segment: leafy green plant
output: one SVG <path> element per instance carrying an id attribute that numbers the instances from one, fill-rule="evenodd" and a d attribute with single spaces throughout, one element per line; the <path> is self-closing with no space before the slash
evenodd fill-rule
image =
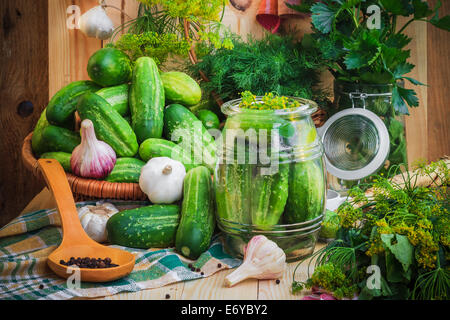
<path id="1" fill-rule="evenodd" d="M 416 171 L 403 173 L 400 180 L 390 180 L 382 176 L 376 176 L 371 183 L 355 187 L 350 190 L 349 199 L 338 208 L 339 228 L 336 240 L 314 254 L 309 263 L 308 270 L 314 265 L 315 269 L 306 284 L 324 287 L 325 290 L 338 291 L 336 296 L 342 297 L 342 290 L 356 287 L 360 299 L 448 299 L 450 295 L 450 267 L 448 263 L 450 244 L 450 209 L 447 186 L 450 182 L 449 168 L 443 160 L 426 165 L 421 163 Z M 327 270 L 338 269 L 352 282 L 331 285 L 333 281 L 323 271 L 324 266 L 332 264 Z M 367 271 L 369 266 L 377 266 L 380 271 L 380 287 L 370 288 L 367 284 L 369 277 Z M 434 182 L 429 186 L 418 186 L 417 181 L 425 177 Z M 304 283 L 293 281 L 293 291 L 298 291 L 305 287 Z M 391 169 L 397 172 L 400 168 L 396 166 Z M 365 193 L 369 188 L 371 193 Z"/>
<path id="2" fill-rule="evenodd" d="M 389 83 L 393 85 L 392 94 L 392 103 L 396 112 L 400 114 L 409 114 L 408 107 L 417 107 L 419 102 L 414 90 L 405 88 L 399 85 L 399 81 L 408 81 L 415 85 L 423 84 L 407 75 L 415 66 L 408 62 L 411 53 L 406 47 L 412 39 L 403 33 L 406 27 L 414 21 L 426 21 L 441 29 L 450 31 L 450 16 L 439 18 L 440 1 L 434 8 L 430 8 L 427 1 L 417 0 L 325 0 L 320 2 L 310 1 L 303 1 L 301 6 L 290 6 L 294 9 L 312 14 L 312 24 L 313 28 L 312 41 L 325 61 L 328 68 L 337 80 L 360 83 L 381 84 Z M 381 10 L 380 29 L 367 27 L 372 22 L 371 11 L 367 9 L 374 5 L 378 6 Z M 400 16 L 410 18 L 402 27 L 397 24 Z"/>
<path id="3" fill-rule="evenodd" d="M 140 0 L 139 8 L 137 17 L 118 27 L 111 38 L 111 45 L 125 52 L 134 60 L 142 56 L 151 56 L 160 65 L 164 64 L 170 56 L 186 58 L 192 48 L 200 47 L 205 44 L 210 44 L 216 48 L 230 48 L 232 44 L 229 38 L 220 36 L 221 32 L 226 35 L 226 29 L 220 22 L 227 1 L 221 0 L 208 1 L 202 0 L 190 0 L 186 1 L 172 0 Z M 115 39 L 123 30 L 127 30 L 119 39 Z"/>
<path id="4" fill-rule="evenodd" d="M 232 38 L 233 46 L 232 50 L 209 48 L 202 57 L 198 64 L 188 67 L 193 75 L 197 75 L 200 71 L 204 72 L 210 81 L 201 83 L 202 88 L 207 93 L 215 92 L 224 100 L 239 98 L 242 91 L 249 91 L 256 95 L 261 96 L 268 92 L 281 96 L 295 96 L 309 99 L 314 98 L 317 102 L 324 101 L 326 94 L 315 87 L 319 84 L 319 73 L 322 65 L 317 50 L 295 39 L 293 34 L 282 36 L 268 34 L 262 39 L 258 40 L 251 37 L 246 42 L 236 35 Z"/>

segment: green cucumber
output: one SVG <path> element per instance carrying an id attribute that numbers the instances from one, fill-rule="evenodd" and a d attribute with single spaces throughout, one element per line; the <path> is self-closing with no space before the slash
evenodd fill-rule
<path id="1" fill-rule="evenodd" d="M 277 172 L 271 175 L 258 173 L 253 180 L 252 185 L 253 192 L 252 195 L 252 203 L 251 208 L 252 224 L 257 225 L 260 229 L 265 229 L 277 224 L 284 210 L 288 196 L 289 164 L 280 164 Z"/>
<path id="2" fill-rule="evenodd" d="M 130 125 L 105 99 L 94 93 L 87 93 L 80 98 L 77 108 L 79 115 L 82 120 L 89 119 L 93 122 L 96 135 L 98 139 L 103 141 L 110 145 L 114 150 L 118 157 L 132 157 L 138 152 L 138 145 L 136 137 Z"/>
<path id="3" fill-rule="evenodd" d="M 132 78 L 132 83 L 130 89 L 129 104 L 132 122 L 132 127 L 137 137 L 139 144 L 149 138 L 161 138 L 163 132 L 164 120 L 164 109 L 165 101 L 164 90 L 157 65 L 153 59 L 148 57 L 141 57 L 136 60 Z"/>
<path id="4" fill-rule="evenodd" d="M 163 139 L 153 138 L 149 138 L 142 143 L 139 148 L 139 153 L 140 157 L 143 161 L 147 161 L 152 158 L 157 157 L 168 157 L 174 160 L 181 162 L 185 167 L 186 171 L 188 171 L 197 166 L 199 166 L 194 164 L 190 154 L 186 154 L 182 148 L 178 145 L 171 141 Z"/>
<path id="5" fill-rule="evenodd" d="M 209 248 L 215 225 L 214 206 L 214 202 L 211 176 L 209 171 L 206 167 L 200 166 L 189 171 L 185 176 L 183 188 L 183 200 L 182 205 L 181 218 L 176 235 L 176 250 L 184 256 L 191 259 L 196 259 Z"/>
<path id="6" fill-rule="evenodd" d="M 248 164 L 227 163 L 218 165 L 218 171 L 215 177 L 215 184 L 216 204 L 218 216 L 223 219 L 237 223 L 246 224 L 251 224 L 250 205 L 250 201 L 253 192 L 252 179 L 253 165 Z"/>
<path id="7" fill-rule="evenodd" d="M 88 60 L 87 71 L 90 78 L 98 84 L 104 87 L 115 86 L 129 82 L 132 71 L 132 65 L 128 56 L 120 50 L 109 47 L 107 48 L 103 48 L 95 52 Z"/>
<path id="8" fill-rule="evenodd" d="M 71 166 L 70 161 L 71 157 L 71 153 L 63 152 L 46 152 L 48 153 L 43 153 L 40 157 L 40 158 L 45 159 L 54 159 L 58 161 L 62 166 L 66 172 L 71 172 Z"/>
<path id="9" fill-rule="evenodd" d="M 142 167 L 145 165 L 145 162 L 135 158 L 124 157 L 122 158 L 118 158 L 113 169 L 110 173 L 105 180 L 111 182 L 119 182 L 138 183 Z"/>
<path id="10" fill-rule="evenodd" d="M 199 85 L 195 80 L 185 73 L 176 71 L 170 71 L 161 73 L 161 79 L 164 87 L 165 95 L 166 99 L 168 103 L 178 103 L 187 106 L 191 106 L 195 105 L 201 101 L 201 97 L 202 93 Z"/>
<path id="11" fill-rule="evenodd" d="M 314 162 L 317 160 L 309 160 L 291 164 L 289 179 L 289 192 L 284 214 L 284 221 L 291 224 L 303 222 L 311 220 L 319 216 L 323 213 L 325 204 L 325 194 L 324 169 Z"/>
<path id="12" fill-rule="evenodd" d="M 42 154 L 46 150 L 46 146 L 45 142 L 42 137 L 42 133 L 45 127 L 49 126 L 50 125 L 46 117 L 46 109 L 44 109 L 40 116 L 36 125 L 33 131 L 32 139 L 31 143 L 32 145 L 32 149 L 35 154 L 38 155 Z"/>
<path id="13" fill-rule="evenodd" d="M 173 141 L 181 146 L 185 150 L 190 150 L 195 164 L 201 164 L 207 167 L 212 172 L 214 171 L 216 160 L 216 144 L 214 139 L 202 123 L 190 110 L 183 106 L 178 104 L 170 104 L 164 111 L 164 131 L 166 139 Z"/>
<path id="14" fill-rule="evenodd" d="M 214 112 L 219 118 L 220 119 L 224 118 L 224 114 L 221 112 L 220 108 L 216 102 L 212 99 L 208 100 L 203 100 L 193 106 L 190 106 L 189 109 L 192 112 L 197 116 L 198 116 L 198 112 L 202 110 L 208 110 Z"/>
<path id="15" fill-rule="evenodd" d="M 128 114 L 129 112 L 128 98 L 129 94 L 129 84 L 123 84 L 118 86 L 103 88 L 95 93 L 100 96 L 106 100 L 120 115 L 124 116 Z"/>
<path id="16" fill-rule="evenodd" d="M 50 125 L 43 129 L 42 134 L 42 139 L 45 144 L 44 152 L 49 152 L 60 151 L 70 153 L 81 143 L 81 138 L 79 133 L 61 127 Z"/>
<path id="17" fill-rule="evenodd" d="M 106 226 L 109 241 L 113 244 L 134 248 L 141 248 L 145 249 L 152 248 L 166 248 L 172 246 L 175 242 L 176 233 L 180 218 L 180 207 L 176 205 L 151 205 L 134 209 L 126 210 L 117 213 L 108 219 Z"/>
<path id="18" fill-rule="evenodd" d="M 278 130 L 278 134 L 281 138 L 288 139 L 295 136 L 296 129 L 291 122 L 276 115 L 271 113 L 270 117 L 267 112 L 259 114 L 247 112 L 243 112 L 239 114 L 236 114 L 232 117 L 227 118 L 224 128 L 236 130 L 236 134 L 243 133 L 241 134 L 246 134 L 250 133 L 249 129 L 255 133 L 256 140 L 251 137 L 253 136 L 247 136 L 247 139 L 252 142 L 256 143 L 258 136 L 266 130 L 269 143 L 273 130 Z"/>
<path id="19" fill-rule="evenodd" d="M 79 97 L 88 92 L 94 92 L 102 88 L 94 82 L 82 80 L 73 82 L 59 90 L 51 99 L 46 109 L 46 116 L 49 123 L 56 125 L 65 127 L 68 122 L 73 121 L 73 117 Z"/>
<path id="20" fill-rule="evenodd" d="M 198 119 L 202 122 L 206 129 L 219 129 L 220 125 L 220 121 L 216 114 L 213 112 L 209 110 L 200 110 L 197 114 Z"/>

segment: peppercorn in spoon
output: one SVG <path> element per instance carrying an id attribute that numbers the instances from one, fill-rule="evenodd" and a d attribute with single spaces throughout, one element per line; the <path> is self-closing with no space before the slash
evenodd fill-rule
<path id="1" fill-rule="evenodd" d="M 59 247 L 49 255 L 47 262 L 48 266 L 60 277 L 67 278 L 74 274 L 75 269 L 67 265 L 70 258 L 77 257 L 83 258 L 88 257 L 109 261 L 118 266 L 100 268 L 95 264 L 89 264 L 85 265 L 77 263 L 73 264 L 84 267 L 79 268 L 81 281 L 94 282 L 105 282 L 115 280 L 123 277 L 130 273 L 134 267 L 135 261 L 134 255 L 126 251 L 115 248 L 104 246 L 91 239 L 85 232 L 80 222 L 71 190 L 64 171 L 59 162 L 53 159 L 39 159 L 38 164 L 47 184 L 54 196 L 58 210 L 60 214 L 63 233 L 63 238 Z"/>

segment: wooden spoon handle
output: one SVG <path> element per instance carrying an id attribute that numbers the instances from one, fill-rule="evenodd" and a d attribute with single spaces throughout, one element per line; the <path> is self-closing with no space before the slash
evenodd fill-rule
<path id="1" fill-rule="evenodd" d="M 38 159 L 38 165 L 45 179 L 47 185 L 52 192 L 55 199 L 58 210 L 60 214 L 64 239 L 65 241 L 71 239 L 76 240 L 81 238 L 79 237 L 87 237 L 83 229 L 79 219 L 72 192 L 69 185 L 65 172 L 60 163 L 54 159 Z"/>

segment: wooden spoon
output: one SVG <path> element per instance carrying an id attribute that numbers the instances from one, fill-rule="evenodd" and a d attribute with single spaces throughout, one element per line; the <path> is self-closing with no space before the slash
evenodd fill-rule
<path id="1" fill-rule="evenodd" d="M 90 282 L 105 282 L 114 280 L 125 276 L 131 272 L 135 263 L 135 259 L 134 255 L 126 251 L 101 245 L 89 237 L 85 232 L 80 222 L 71 190 L 64 171 L 62 167 L 58 161 L 53 159 L 39 159 L 38 165 L 43 174 L 47 184 L 54 196 L 61 219 L 63 234 L 63 239 L 59 247 L 49 255 L 47 262 L 50 268 L 60 277 L 67 278 L 71 276 L 74 272 L 74 268 L 60 264 L 60 260 L 68 261 L 70 257 L 79 258 L 87 257 L 104 259 L 108 257 L 111 259 L 111 263 L 119 265 L 117 267 L 89 269 L 90 268 L 80 268 L 80 280 Z"/>

